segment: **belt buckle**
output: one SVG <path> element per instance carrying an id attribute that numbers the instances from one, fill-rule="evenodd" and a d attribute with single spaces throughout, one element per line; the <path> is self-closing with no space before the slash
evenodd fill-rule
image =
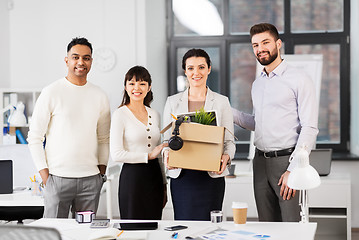
<path id="1" fill-rule="evenodd" d="M 266 152 L 268 153 L 264 152 L 263 153 L 264 157 L 267 159 L 271 158 L 271 156 L 267 156 L 266 154 L 271 152 Z M 278 157 L 277 152 L 278 151 L 273 151 L 274 153 L 274 157 Z"/>

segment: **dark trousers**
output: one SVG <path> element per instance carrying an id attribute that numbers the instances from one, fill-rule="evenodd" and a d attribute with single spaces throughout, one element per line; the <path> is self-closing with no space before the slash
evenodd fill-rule
<path id="1" fill-rule="evenodd" d="M 254 181 L 254 189 L 255 197 L 259 219 L 259 221 L 278 222 L 284 221 L 285 222 L 299 222 L 300 220 L 299 191 L 297 191 L 295 197 L 288 200 L 283 200 L 283 198 L 280 194 L 280 188 L 282 187 L 277 185 L 282 174 L 286 171 L 289 164 L 289 156 L 283 156 L 279 157 L 267 158 L 260 156 L 257 153 L 253 161 Z"/>

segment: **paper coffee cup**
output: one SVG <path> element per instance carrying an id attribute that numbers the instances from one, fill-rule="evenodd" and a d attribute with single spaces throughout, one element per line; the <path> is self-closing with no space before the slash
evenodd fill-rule
<path id="1" fill-rule="evenodd" d="M 234 223 L 237 224 L 245 224 L 247 219 L 247 211 L 248 207 L 247 203 L 241 202 L 234 202 L 232 203 L 233 215 Z"/>

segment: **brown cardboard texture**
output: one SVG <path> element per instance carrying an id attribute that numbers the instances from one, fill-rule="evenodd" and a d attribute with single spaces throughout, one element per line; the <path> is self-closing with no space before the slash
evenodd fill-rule
<path id="1" fill-rule="evenodd" d="M 224 135 L 225 127 L 188 123 L 182 123 L 179 129 L 179 135 L 183 140 L 184 143 L 182 148 L 176 152 L 170 149 L 168 166 L 188 169 L 208 171 L 220 171 L 221 157 L 223 153 L 224 139 Z M 172 130 L 173 130 L 175 125 L 173 121 Z"/>

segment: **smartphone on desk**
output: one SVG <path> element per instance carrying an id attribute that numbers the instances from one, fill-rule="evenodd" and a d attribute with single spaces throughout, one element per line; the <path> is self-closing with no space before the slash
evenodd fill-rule
<path id="1" fill-rule="evenodd" d="M 117 228 L 121 230 L 156 230 L 158 227 L 158 222 L 127 222 L 125 223 L 116 223 L 112 226 L 115 228 Z"/>
<path id="2" fill-rule="evenodd" d="M 186 226 L 180 225 L 176 225 L 174 226 L 165 227 L 164 230 L 169 231 L 175 231 L 189 228 Z"/>

